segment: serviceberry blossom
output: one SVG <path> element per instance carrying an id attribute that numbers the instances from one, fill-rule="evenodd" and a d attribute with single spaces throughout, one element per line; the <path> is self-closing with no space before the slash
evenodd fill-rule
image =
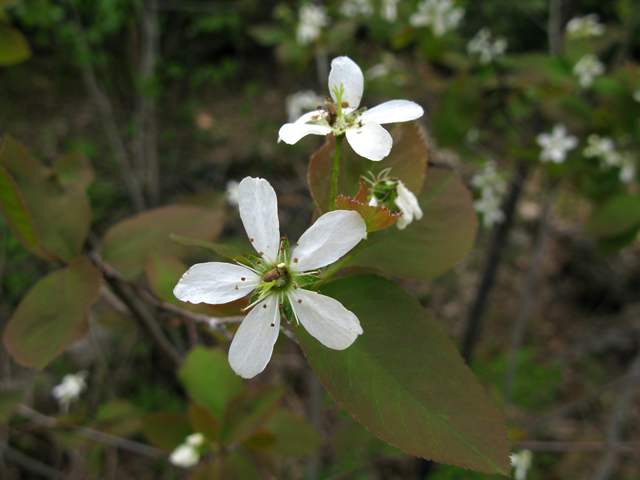
<path id="1" fill-rule="evenodd" d="M 637 161 L 635 156 L 629 152 L 622 155 L 619 177 L 620 181 L 624 183 L 630 183 L 635 179 L 636 175 L 636 169 Z"/>
<path id="2" fill-rule="evenodd" d="M 596 134 L 591 134 L 587 140 L 587 146 L 583 151 L 583 155 L 588 158 L 598 158 L 600 161 L 601 168 L 605 169 L 621 165 L 621 155 L 616 150 L 614 141 L 608 137 L 601 137 Z"/>
<path id="3" fill-rule="evenodd" d="M 503 222 L 505 217 L 501 207 L 502 197 L 506 190 L 506 182 L 503 176 L 499 173 L 495 162 L 489 159 L 482 169 L 475 174 L 471 181 L 472 186 L 479 190 L 481 197 L 474 202 L 474 207 L 477 212 L 482 215 L 482 221 L 484 226 L 489 228 L 495 224 Z"/>
<path id="4" fill-rule="evenodd" d="M 639 90 L 635 91 L 633 95 L 634 100 L 639 103 L 640 103 L 640 88 Z"/>
<path id="5" fill-rule="evenodd" d="M 464 8 L 460 7 L 456 7 L 452 0 L 425 0 L 418 4 L 418 11 L 411 15 L 409 22 L 413 27 L 429 26 L 436 37 L 440 37 L 450 30 L 454 29 L 460 24 L 465 12 Z"/>
<path id="6" fill-rule="evenodd" d="M 592 84 L 595 76 L 602 75 L 605 71 L 605 65 L 599 61 L 598 57 L 592 54 L 586 54 L 576 64 L 573 69 L 573 73 L 578 76 L 580 85 L 584 88 L 589 88 Z"/>
<path id="7" fill-rule="evenodd" d="M 265 179 L 247 177 L 239 183 L 239 213 L 248 236 L 259 257 L 247 256 L 253 266 L 215 262 L 196 264 L 187 271 L 174 289 L 174 295 L 180 300 L 195 303 L 223 304 L 239 299 L 252 292 L 257 298 L 245 310 L 252 308 L 241 324 L 234 337 L 229 350 L 229 362 L 235 372 L 245 378 L 251 378 L 264 370 L 271 356 L 279 331 L 281 311 L 306 328 L 309 333 L 327 347 L 337 350 L 343 350 L 350 346 L 363 331 L 356 316 L 335 299 L 301 288 L 319 281 L 317 270 L 336 261 L 347 253 L 366 236 L 365 222 L 357 212 L 340 210 L 325 213 L 303 234 L 289 256 L 287 239 L 280 237 L 276 193 Z"/>
<path id="8" fill-rule="evenodd" d="M 67 414 L 70 404 L 78 399 L 80 395 L 86 388 L 86 381 L 87 371 L 81 371 L 75 374 L 68 374 L 63 377 L 61 383 L 52 388 L 51 393 L 58 403 L 61 411 Z"/>
<path id="9" fill-rule="evenodd" d="M 565 126 L 561 124 L 555 125 L 551 134 L 545 133 L 539 134 L 536 138 L 537 143 L 543 148 L 540 154 L 540 161 L 545 162 L 551 161 L 555 163 L 561 163 L 565 160 L 567 152 L 577 147 L 578 141 L 576 137 L 567 135 L 567 131 Z"/>
<path id="10" fill-rule="evenodd" d="M 226 185 L 225 197 L 229 205 L 234 207 L 238 205 L 238 182 L 234 180 L 229 180 Z"/>
<path id="11" fill-rule="evenodd" d="M 198 464 L 200 460 L 200 448 L 204 443 L 204 436 L 200 433 L 194 433 L 185 438 L 185 442 L 177 447 L 169 456 L 169 460 L 173 465 L 185 468 L 190 468 Z"/>
<path id="12" fill-rule="evenodd" d="M 531 465 L 532 461 L 532 452 L 526 449 L 521 451 L 510 456 L 511 460 L 512 467 L 515 471 L 514 472 L 514 480 L 526 480 L 527 472 Z"/>
<path id="13" fill-rule="evenodd" d="M 306 90 L 304 91 L 297 92 L 286 97 L 286 103 L 287 117 L 289 122 L 295 122 L 303 113 L 312 109 L 316 108 L 323 103 L 325 99 L 311 90 Z"/>
<path id="14" fill-rule="evenodd" d="M 605 26 L 599 23 L 599 16 L 594 13 L 581 17 L 574 17 L 566 24 L 566 31 L 568 38 L 573 40 L 575 39 L 586 38 L 603 35 L 605 31 Z"/>
<path id="15" fill-rule="evenodd" d="M 373 14 L 374 10 L 371 0 L 344 0 L 340 7 L 340 12 L 345 16 L 349 18 L 353 18 L 358 15 L 368 17 Z"/>
<path id="16" fill-rule="evenodd" d="M 362 108 L 357 110 L 363 94 L 364 80 L 363 72 L 355 62 L 346 56 L 333 59 L 328 81 L 330 91 L 333 102 L 325 101 L 326 110 L 322 112 L 316 110 L 304 114 L 294 122 L 283 125 L 279 131 L 279 138 L 289 144 L 294 144 L 303 137 L 310 134 L 325 135 L 332 133 L 337 136 L 345 134 L 350 145 L 357 154 L 374 161 L 379 161 L 388 155 L 392 146 L 392 137 L 380 124 L 403 122 L 417 119 L 423 115 L 424 109 L 414 102 L 406 100 L 391 100 L 369 110 Z"/>
<path id="17" fill-rule="evenodd" d="M 307 3 L 300 8 L 299 15 L 299 22 L 296 33 L 297 40 L 300 44 L 307 45 L 312 43 L 319 37 L 322 27 L 328 26 L 329 20 L 322 6 Z"/>
<path id="18" fill-rule="evenodd" d="M 419 220 L 424 216 L 416 197 L 404 184 L 401 180 L 399 180 L 396 188 L 397 196 L 394 201 L 395 204 L 403 214 L 396 222 L 398 229 L 402 230 L 406 228 L 414 219 Z"/>
<path id="19" fill-rule="evenodd" d="M 505 38 L 501 37 L 497 37 L 495 40 L 491 41 L 492 33 L 490 28 L 484 27 L 471 39 L 467 45 L 467 50 L 470 55 L 478 54 L 481 63 L 486 64 L 503 56 L 507 46 L 507 42 Z"/>
<path id="20" fill-rule="evenodd" d="M 383 169 L 377 176 L 370 171 L 362 178 L 372 186 L 369 189 L 369 206 L 386 205 L 389 209 L 394 207 L 403 214 L 396 222 L 396 226 L 401 230 L 405 229 L 414 219 L 419 220 L 423 218 L 423 214 L 417 198 L 414 193 L 410 191 L 400 179 L 390 176 L 391 168 Z"/>
<path id="21" fill-rule="evenodd" d="M 397 18 L 397 4 L 399 0 L 382 0 L 381 9 L 381 17 L 390 22 L 394 22 Z"/>

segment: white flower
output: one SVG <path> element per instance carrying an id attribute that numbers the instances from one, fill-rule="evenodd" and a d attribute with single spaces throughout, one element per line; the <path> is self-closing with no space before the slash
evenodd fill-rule
<path id="1" fill-rule="evenodd" d="M 372 15 L 374 10 L 370 0 L 344 0 L 340 7 L 340 12 L 348 18 L 352 18 L 358 15 L 361 15 L 366 17 Z"/>
<path id="2" fill-rule="evenodd" d="M 260 256 L 252 268 L 244 265 L 213 262 L 193 265 L 183 276 L 173 291 L 179 300 L 195 303 L 221 304 L 233 301 L 255 291 L 260 297 L 247 308 L 255 306 L 244 319 L 234 337 L 229 352 L 229 363 L 236 373 L 245 378 L 251 378 L 264 370 L 270 358 L 279 331 L 280 319 L 280 308 L 289 306 L 297 322 L 306 328 L 309 333 L 330 349 L 342 350 L 350 346 L 363 331 L 357 317 L 336 300 L 301 288 L 309 272 L 316 273 L 317 269 L 334 262 L 347 253 L 364 238 L 366 231 L 365 222 L 357 212 L 339 210 L 324 214 L 302 235 L 289 257 L 286 247 L 281 250 L 276 193 L 265 179 L 247 177 L 239 184 L 239 213 L 250 241 Z"/>
<path id="3" fill-rule="evenodd" d="M 399 0 L 382 0 L 381 11 L 381 16 L 385 19 L 390 22 L 394 22 L 397 18 L 397 4 Z"/>
<path id="4" fill-rule="evenodd" d="M 169 461 L 174 465 L 185 468 L 190 468 L 198 464 L 200 459 L 200 452 L 198 447 L 202 446 L 204 442 L 204 436 L 200 433 L 194 433 L 185 438 L 185 442 L 177 447 L 169 456 Z"/>
<path id="5" fill-rule="evenodd" d="M 633 95 L 634 100 L 639 103 L 640 103 L 640 88 L 639 90 L 635 91 Z"/>
<path id="6" fill-rule="evenodd" d="M 435 36 L 439 37 L 443 35 L 448 31 L 457 27 L 463 18 L 465 11 L 463 7 L 456 7 L 452 0 L 425 0 L 418 4 L 418 11 L 410 16 L 409 22 L 413 27 L 426 26 L 430 26 Z"/>
<path id="7" fill-rule="evenodd" d="M 587 147 L 583 150 L 583 155 L 588 158 L 596 158 L 600 159 L 602 168 L 607 168 L 621 165 L 621 155 L 616 150 L 615 145 L 612 139 L 608 137 L 601 137 L 596 134 L 592 134 L 587 139 L 588 143 Z"/>
<path id="8" fill-rule="evenodd" d="M 578 141 L 576 137 L 567 135 L 566 127 L 560 124 L 556 124 L 551 134 L 545 133 L 539 134 L 536 138 L 537 142 L 542 148 L 539 159 L 543 162 L 551 161 L 555 163 L 562 163 L 565 159 L 568 151 L 576 148 Z"/>
<path id="9" fill-rule="evenodd" d="M 288 121 L 291 122 L 295 122 L 303 113 L 312 109 L 316 108 L 323 103 L 324 98 L 318 95 L 313 90 L 307 90 L 303 91 L 297 92 L 286 97 L 286 105 Z"/>
<path id="10" fill-rule="evenodd" d="M 467 45 L 467 50 L 470 55 L 475 54 L 479 54 L 481 63 L 486 64 L 503 56 L 507 46 L 506 38 L 500 37 L 496 38 L 493 42 L 491 41 L 492 33 L 488 26 L 481 29 Z"/>
<path id="11" fill-rule="evenodd" d="M 395 204 L 403 214 L 396 222 L 397 227 L 401 230 L 405 228 L 415 219 L 419 220 L 424 216 L 416 197 L 409 189 L 408 190 L 402 181 L 399 180 L 396 188 L 397 196 L 394 202 Z"/>
<path id="12" fill-rule="evenodd" d="M 482 170 L 476 173 L 472 179 L 471 184 L 475 187 L 480 190 L 480 198 L 474 202 L 474 207 L 477 212 L 482 215 L 483 225 L 488 228 L 497 223 L 501 223 L 505 217 L 501 207 L 501 198 L 506 190 L 506 183 L 502 175 L 497 171 L 497 167 L 495 162 L 491 160 L 486 162 Z"/>
<path id="13" fill-rule="evenodd" d="M 579 77 L 579 83 L 583 88 L 587 88 L 591 86 L 595 76 L 602 75 L 605 71 L 605 66 L 594 54 L 586 54 L 576 64 L 573 69 L 574 74 Z"/>
<path id="14" fill-rule="evenodd" d="M 574 17 L 566 24 L 566 32 L 569 38 L 572 39 L 586 38 L 594 36 L 601 36 L 605 30 L 605 26 L 599 23 L 599 16 L 593 13 L 582 17 Z"/>
<path id="15" fill-rule="evenodd" d="M 68 411 L 70 404 L 78 399 L 80 395 L 86 388 L 86 383 L 85 379 L 87 375 L 87 371 L 82 371 L 75 374 L 69 374 L 64 376 L 60 384 L 52 388 L 51 393 L 58 403 L 61 410 L 66 413 Z"/>
<path id="16" fill-rule="evenodd" d="M 321 32 L 321 28 L 327 26 L 329 22 L 329 19 L 326 15 L 323 7 L 309 3 L 302 6 L 299 12 L 299 22 L 296 33 L 297 41 L 304 45 L 314 42 Z"/>
<path id="17" fill-rule="evenodd" d="M 635 159 L 632 154 L 626 153 L 622 158 L 620 167 L 621 167 L 620 171 L 619 176 L 620 181 L 624 183 L 629 183 L 633 181 L 636 175 L 636 163 Z"/>
<path id="18" fill-rule="evenodd" d="M 532 452 L 526 449 L 521 451 L 510 456 L 511 460 L 512 466 L 515 470 L 514 474 L 515 480 L 526 480 L 527 472 L 531 465 L 532 461 Z"/>
<path id="19" fill-rule="evenodd" d="M 332 133 L 337 136 L 346 133 L 346 138 L 356 153 L 371 160 L 378 161 L 389 155 L 392 145 L 392 137 L 380 124 L 410 121 L 421 117 L 424 112 L 421 106 L 409 100 L 392 100 L 365 111 L 357 110 L 363 94 L 364 78 L 362 71 L 354 61 L 345 56 L 333 59 L 328 81 L 332 99 L 337 103 L 324 102 L 328 110 L 324 112 L 312 111 L 304 114 L 293 123 L 287 123 L 280 128 L 279 135 L 280 139 L 289 144 L 294 144 L 303 137 L 310 134 L 325 135 Z"/>
<path id="20" fill-rule="evenodd" d="M 225 197 L 229 205 L 234 207 L 238 205 L 238 182 L 234 180 L 229 180 L 226 185 Z"/>

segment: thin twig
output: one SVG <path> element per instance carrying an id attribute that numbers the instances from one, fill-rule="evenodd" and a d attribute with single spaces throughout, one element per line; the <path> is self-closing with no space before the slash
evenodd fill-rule
<path id="1" fill-rule="evenodd" d="M 16 412 L 26 417 L 31 421 L 39 426 L 50 429 L 54 429 L 58 428 L 67 430 L 76 435 L 92 441 L 141 455 L 152 458 L 161 459 L 168 458 L 165 452 L 157 448 L 127 439 L 115 436 L 85 427 L 79 426 L 68 427 L 60 424 L 56 419 L 45 415 L 32 409 L 25 405 L 18 405 Z"/>
<path id="2" fill-rule="evenodd" d="M 65 475 L 52 467 L 30 457 L 4 443 L 0 443 L 0 451 L 5 458 L 26 470 L 37 475 L 50 479 L 57 480 L 65 480 Z"/>
<path id="3" fill-rule="evenodd" d="M 548 29 L 548 35 L 549 51 L 552 56 L 557 56 L 561 54 L 563 48 L 562 41 L 563 40 L 562 33 L 562 0 L 550 0 L 549 8 Z"/>
<path id="4" fill-rule="evenodd" d="M 513 448 L 516 450 L 526 449 L 534 451 L 557 452 L 599 452 L 607 450 L 612 450 L 621 453 L 637 453 L 640 449 L 640 442 L 618 442 L 614 443 L 596 442 L 581 442 L 527 441 L 516 442 Z"/>
<path id="5" fill-rule="evenodd" d="M 551 188 L 551 192 L 547 197 L 543 207 L 542 216 L 540 220 L 529 267 L 527 271 L 524 288 L 519 309 L 514 322 L 506 372 L 505 377 L 505 391 L 504 396 L 506 404 L 512 403 L 512 389 L 517 357 L 526 328 L 529 313 L 533 300 L 533 293 L 544 248 L 545 243 L 548 236 L 551 213 L 552 208 L 555 203 L 558 193 L 560 184 L 558 183 Z"/>

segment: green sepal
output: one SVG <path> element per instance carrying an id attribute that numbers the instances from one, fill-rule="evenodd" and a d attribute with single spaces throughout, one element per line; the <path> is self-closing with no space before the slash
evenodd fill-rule
<path id="1" fill-rule="evenodd" d="M 263 274 L 268 271 L 270 266 L 265 264 L 265 260 L 260 257 L 257 257 L 253 255 L 249 254 L 243 254 L 244 258 L 249 261 L 249 262 L 253 267 L 255 269 Z"/>
<path id="2" fill-rule="evenodd" d="M 295 319 L 295 317 L 291 304 L 287 295 L 283 295 L 282 303 L 283 305 L 280 309 L 282 313 L 287 321 L 287 322 L 291 324 Z"/>
<path id="3" fill-rule="evenodd" d="M 285 234 L 281 241 L 281 245 L 282 251 L 281 249 L 278 255 L 278 263 L 285 263 L 285 265 L 289 265 L 290 255 L 290 247 L 288 238 Z"/>
<path id="4" fill-rule="evenodd" d="M 315 284 L 323 279 L 320 276 L 315 274 L 309 274 L 307 275 L 295 276 L 295 282 L 300 288 Z"/>

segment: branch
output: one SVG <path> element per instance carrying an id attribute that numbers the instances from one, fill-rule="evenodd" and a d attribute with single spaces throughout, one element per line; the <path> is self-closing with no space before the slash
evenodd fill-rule
<path id="1" fill-rule="evenodd" d="M 568 442 L 520 441 L 513 446 L 514 450 L 528 449 L 533 451 L 560 452 L 597 452 L 607 450 L 613 450 L 622 453 L 637 453 L 640 448 L 640 442 L 618 442 L 614 443 L 596 442 Z"/>
<path id="2" fill-rule="evenodd" d="M 562 22 L 562 0 L 550 0 L 549 8 L 548 29 L 548 35 L 549 51 L 552 56 L 557 56 L 561 54 L 563 49 L 562 40 L 563 39 L 562 34 L 563 27 Z"/>
<path id="3" fill-rule="evenodd" d="M 65 480 L 65 475 L 52 467 L 30 457 L 4 443 L 0 443 L 0 451 L 5 458 L 14 463 L 20 466 L 24 469 L 30 472 L 40 476 L 55 480 Z"/>

